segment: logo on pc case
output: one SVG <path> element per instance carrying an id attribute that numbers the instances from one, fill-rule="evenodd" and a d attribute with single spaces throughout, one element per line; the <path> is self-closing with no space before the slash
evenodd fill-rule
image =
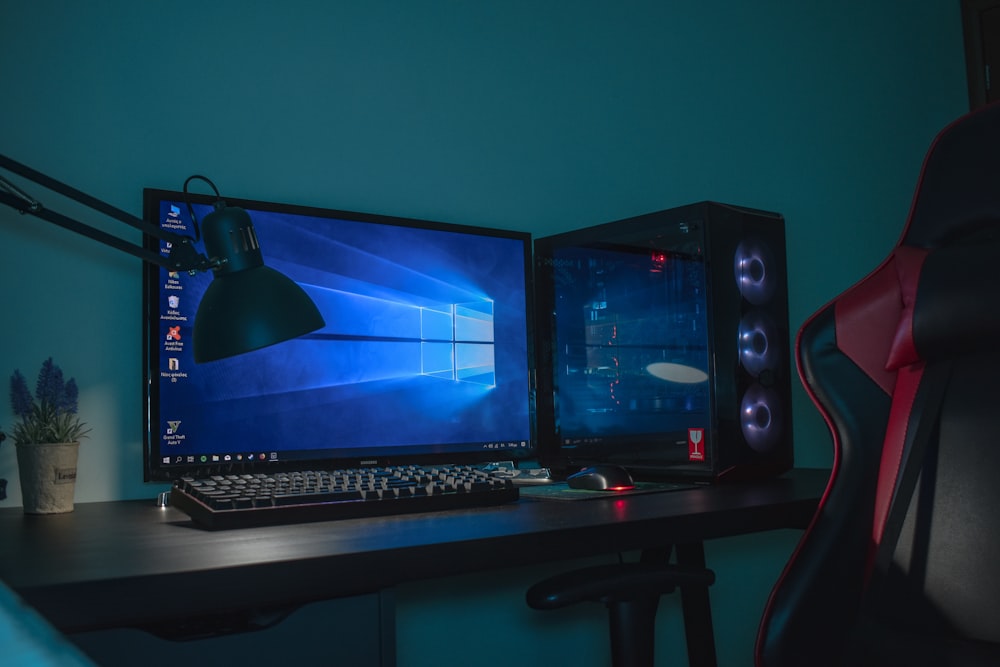
<path id="1" fill-rule="evenodd" d="M 705 461 L 704 440 L 704 428 L 688 428 L 689 461 Z"/>

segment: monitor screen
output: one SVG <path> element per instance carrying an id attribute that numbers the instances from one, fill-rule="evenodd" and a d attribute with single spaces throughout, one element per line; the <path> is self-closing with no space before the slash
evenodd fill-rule
<path id="1" fill-rule="evenodd" d="M 185 474 L 311 467 L 335 467 L 423 462 L 467 462 L 516 459 L 533 454 L 530 324 L 530 237 L 527 233 L 227 198 L 227 204 L 246 209 L 254 224 L 266 265 L 295 280 L 315 302 L 327 324 L 320 331 L 235 357 L 195 364 L 190 343 L 194 315 L 212 274 L 177 274 L 148 264 L 144 281 L 145 390 L 146 398 L 145 479 L 165 482 Z M 144 218 L 184 236 L 196 236 L 187 202 L 199 221 L 212 210 L 210 198 L 161 190 L 144 190 Z M 146 236 L 147 247 L 168 254 L 168 243 Z"/>

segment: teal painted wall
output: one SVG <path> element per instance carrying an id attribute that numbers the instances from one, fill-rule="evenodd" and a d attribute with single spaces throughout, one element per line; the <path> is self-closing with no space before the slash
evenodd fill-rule
<path id="1" fill-rule="evenodd" d="M 837 3 L 717 0 L 528 1 L 370 0 L 363 3 L 293 0 L 280 4 L 260 1 L 170 2 L 4 0 L 0 27 L 4 93 L 0 109 L 0 152 L 129 211 L 139 213 L 142 187 L 178 188 L 191 173 L 205 173 L 228 195 L 527 230 L 540 235 L 707 199 L 779 211 L 787 217 L 791 318 L 794 326 L 883 258 L 901 231 L 924 152 L 939 128 L 968 109 L 958 0 L 847 0 Z M 0 211 L 0 281 L 5 289 L 0 368 L 5 379 L 17 367 L 30 375 L 49 354 L 80 382 L 82 411 L 94 430 L 81 452 L 77 501 L 151 497 L 162 488 L 141 482 L 140 266 L 137 260 L 9 211 Z M 466 641 L 523 645 L 587 664 L 604 663 L 603 612 L 580 612 L 587 621 L 542 620 L 520 608 L 523 584 L 544 570 L 445 582 L 446 595 L 415 586 L 400 590 L 400 665 L 438 664 L 416 648 L 425 637 L 461 634 Z M 793 534 L 722 541 L 709 547 L 721 582 L 713 589 L 723 665 L 747 665 L 755 624 L 771 582 L 795 542 Z M 829 437 L 802 391 L 793 401 L 798 464 L 821 467 L 831 462 Z M 20 503 L 12 446 L 0 448 L 0 476 L 11 480 L 9 505 Z M 459 621 L 452 606 L 427 600 L 425 594 L 464 602 Z M 5 393 L 0 406 L 0 429 L 12 421 Z M 505 664 L 501 657 L 484 657 L 473 664 Z M 32 189 L 51 208 L 60 202 Z"/>

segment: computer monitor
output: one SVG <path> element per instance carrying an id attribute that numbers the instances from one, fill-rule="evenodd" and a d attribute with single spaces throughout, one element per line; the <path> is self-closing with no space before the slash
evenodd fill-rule
<path id="1" fill-rule="evenodd" d="M 178 275 L 150 264 L 144 275 L 145 480 L 168 481 L 189 474 L 389 465 L 432 461 L 455 463 L 514 460 L 534 455 L 531 373 L 531 297 L 529 233 L 231 198 L 225 202 L 248 210 L 267 264 L 298 282 L 318 305 L 327 326 L 309 335 L 238 356 L 196 365 L 190 343 L 194 314 L 212 275 Z M 199 221 L 211 211 L 212 198 L 155 189 L 144 190 L 144 218 L 176 233 L 195 236 L 187 201 Z M 147 248 L 169 253 L 165 243 L 147 236 Z"/>
<path id="2" fill-rule="evenodd" d="M 779 214 L 711 202 L 703 202 L 535 239 L 537 390 L 539 458 L 547 466 L 568 472 L 593 463 L 611 463 L 629 468 L 637 478 L 712 480 L 772 475 L 787 469 L 792 464 L 789 335 L 783 218 Z"/>

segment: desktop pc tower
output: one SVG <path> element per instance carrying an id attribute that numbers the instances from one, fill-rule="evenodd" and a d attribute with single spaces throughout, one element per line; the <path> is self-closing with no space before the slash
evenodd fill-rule
<path id="1" fill-rule="evenodd" d="M 779 214 L 712 202 L 703 202 L 535 239 L 536 323 L 536 397 L 539 461 L 557 474 L 568 474 L 583 466 L 604 463 L 625 466 L 637 480 L 711 482 L 773 476 L 793 466 L 790 388 L 792 375 L 783 217 Z"/>

